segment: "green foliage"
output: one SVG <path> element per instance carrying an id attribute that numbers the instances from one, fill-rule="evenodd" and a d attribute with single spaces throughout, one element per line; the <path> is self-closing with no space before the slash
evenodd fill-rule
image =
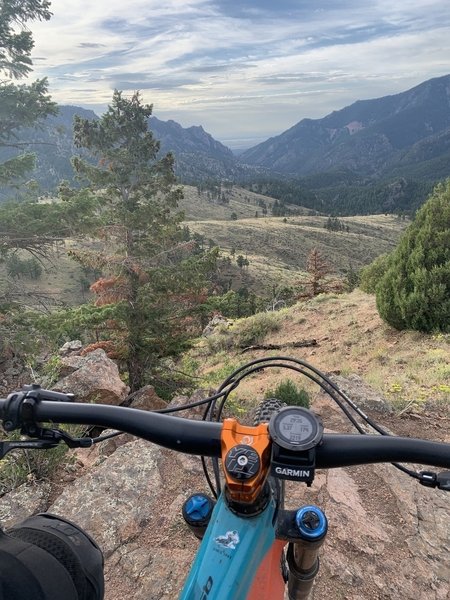
<path id="1" fill-rule="evenodd" d="M 42 258 L 49 246 L 53 246 L 59 239 L 68 237 L 76 230 L 80 231 L 85 230 L 92 226 L 95 219 L 96 201 L 92 194 L 81 192 L 78 196 L 64 202 L 44 204 L 33 202 L 11 202 L 0 205 L 0 238 L 1 244 L 0 253 L 6 255 L 9 251 L 19 249 L 31 252 L 36 252 Z"/>
<path id="2" fill-rule="evenodd" d="M 40 278 L 43 270 L 40 262 L 34 257 L 27 259 L 20 259 L 17 254 L 13 254 L 6 260 L 6 268 L 8 276 L 13 278 L 26 277 L 35 280 Z"/>
<path id="3" fill-rule="evenodd" d="M 23 179 L 33 167 L 35 157 L 33 153 L 23 153 L 25 145 L 18 142 L 18 130 L 37 126 L 46 116 L 56 113 L 56 104 L 52 102 L 48 93 L 48 85 L 45 79 L 35 81 L 28 84 L 17 84 L 9 80 L 1 79 L 0 84 L 0 185 L 3 197 L 8 197 L 12 189 L 23 183 Z M 37 211 L 33 208 L 29 211 L 30 202 L 19 203 L 0 207 L 0 259 L 5 259 L 11 251 L 22 249 L 31 253 L 33 258 L 25 260 L 13 255 L 7 265 L 7 270 L 12 277 L 25 276 L 36 279 L 40 277 L 43 268 L 36 257 L 40 259 L 44 256 L 49 243 L 49 237 L 54 238 L 53 228 L 44 230 L 42 220 L 29 214 Z M 50 3 L 46 0 L 3 0 L 0 4 L 0 73 L 14 79 L 29 75 L 32 66 L 31 53 L 34 45 L 31 32 L 28 27 L 28 22 L 34 20 L 48 20 L 51 15 L 49 9 Z M 1 323 L 2 334 L 9 343 L 13 343 L 17 338 L 20 327 L 16 319 L 18 297 L 13 299 L 9 286 L 2 300 L 13 307 Z M 22 199 L 26 198 L 29 193 L 34 191 L 28 184 L 25 192 L 21 189 Z"/>
<path id="4" fill-rule="evenodd" d="M 209 315 L 216 311 L 229 318 L 238 318 L 251 316 L 257 311 L 258 303 L 256 295 L 245 287 L 241 287 L 238 291 L 230 290 L 224 294 L 219 296 L 210 296 L 205 303 L 205 309 Z"/>
<path id="5" fill-rule="evenodd" d="M 349 292 L 354 290 L 358 285 L 360 280 L 360 276 L 359 272 L 355 270 L 351 263 L 345 273 L 345 287 Z"/>
<path id="6" fill-rule="evenodd" d="M 369 265 L 361 269 L 360 273 L 359 286 L 362 291 L 371 294 L 375 294 L 376 287 L 381 280 L 388 269 L 390 264 L 390 254 L 383 254 L 378 257 Z"/>
<path id="7" fill-rule="evenodd" d="M 207 383 L 215 386 L 220 384 L 227 378 L 236 370 L 245 364 L 245 361 L 239 361 L 235 359 L 229 358 L 231 357 L 225 354 L 223 362 L 220 367 L 215 368 L 206 375 L 205 379 Z"/>
<path id="8" fill-rule="evenodd" d="M 249 183 L 242 183 L 253 191 L 270 196 L 286 204 L 293 204 L 328 213 L 333 216 L 362 214 L 393 213 L 401 211 L 412 215 L 430 193 L 433 183 L 448 175 L 448 156 L 444 160 L 440 157 L 434 161 L 430 161 L 431 164 L 419 163 L 420 167 L 426 166 L 421 173 L 417 174 L 417 162 L 410 167 L 402 165 L 398 170 L 398 177 L 394 172 L 390 178 L 376 182 L 370 179 L 362 182 L 357 174 L 346 169 L 316 174 L 299 178 L 276 178 L 262 177 Z"/>
<path id="9" fill-rule="evenodd" d="M 41 331 L 38 329 L 37 324 L 41 315 L 35 312 L 25 310 L 15 302 L 11 301 L 0 304 L 0 356 L 13 352 L 16 357 L 20 358 L 21 362 L 30 366 L 35 364 L 36 357 L 42 349 L 45 341 Z"/>
<path id="10" fill-rule="evenodd" d="M 414 329 L 426 332 L 437 330 L 444 332 L 450 331 L 450 179 L 444 184 L 438 185 L 424 206 L 417 212 L 416 217 L 402 237 L 396 249 L 391 256 L 389 267 L 376 288 L 377 307 L 382 318 L 397 329 Z"/>
<path id="11" fill-rule="evenodd" d="M 16 85 L 10 81 L 0 80 L 0 149 L 6 149 L 8 154 L 0 165 L 0 185 L 16 184 L 34 165 L 34 154 L 20 154 L 22 146 L 16 139 L 16 133 L 20 128 L 33 126 L 48 115 L 56 113 L 56 105 L 50 100 L 46 78 L 29 84 Z M 34 44 L 31 32 L 26 25 L 29 20 L 48 20 L 51 15 L 49 9 L 50 3 L 46 0 L 3 0 L 0 4 L 0 72 L 17 79 L 28 75 L 31 70 L 31 54 Z"/>
<path id="12" fill-rule="evenodd" d="M 62 364 L 62 360 L 59 355 L 55 354 L 48 359 L 43 367 L 42 374 L 46 377 L 46 381 L 45 386 L 49 387 L 55 384 L 59 380 Z"/>
<path id="13" fill-rule="evenodd" d="M 349 232 L 349 226 L 342 221 L 336 217 L 329 217 L 324 227 L 328 230 L 330 231 L 341 232 Z"/>
<path id="14" fill-rule="evenodd" d="M 272 206 L 271 210 L 272 214 L 274 217 L 283 216 L 289 212 L 284 203 L 281 199 L 281 201 L 275 200 L 275 201 Z"/>
<path id="15" fill-rule="evenodd" d="M 301 183 L 296 180 L 286 178 L 280 179 L 264 177 L 260 177 L 255 182 L 254 178 L 252 182 L 248 187 L 254 192 L 272 197 L 281 200 L 282 204 L 291 204 L 303 206 L 309 206 L 316 201 L 314 193 L 308 191 Z M 262 199 L 257 203 L 261 206 L 263 214 L 267 214 L 267 207 Z"/>
<path id="16" fill-rule="evenodd" d="M 216 354 L 222 352 L 228 352 L 234 349 L 235 345 L 235 340 L 232 333 L 227 333 L 219 331 L 214 332 L 214 334 L 207 337 L 206 340 L 207 345 L 209 354 Z"/>
<path id="17" fill-rule="evenodd" d="M 0 71 L 4 72 L 11 77 L 18 78 L 27 75 L 31 70 L 31 60 L 30 55 L 34 45 L 32 34 L 26 27 L 26 23 L 31 20 L 47 20 L 51 18 L 50 4 L 48 0 L 8 0 L 2 0 L 0 7 Z"/>
<path id="18" fill-rule="evenodd" d="M 290 379 L 286 379 L 277 385 L 276 388 L 267 390 L 265 394 L 265 398 L 275 398 L 289 405 L 309 408 L 310 402 L 309 394 L 302 388 L 296 386 Z"/>
<path id="19" fill-rule="evenodd" d="M 281 326 L 281 321 L 283 317 L 281 312 L 260 312 L 237 323 L 232 327 L 228 329 L 223 329 L 219 328 L 211 335 L 206 338 L 208 349 L 211 354 L 215 354 L 219 352 L 228 352 L 236 349 L 243 348 L 263 342 L 266 336 L 270 333 L 278 331 Z"/>
<path id="20" fill-rule="evenodd" d="M 266 310 L 275 311 L 285 307 L 290 306 L 296 302 L 297 291 L 293 287 L 284 285 L 273 285 L 270 291 L 269 301 L 266 305 Z"/>
<path id="21" fill-rule="evenodd" d="M 11 451 L 0 463 L 0 496 L 12 490 L 25 483 L 32 481 L 39 481 L 50 479 L 61 469 L 67 468 L 74 464 L 75 458 L 73 454 L 68 452 L 68 448 L 65 444 L 61 443 L 56 447 L 49 450 L 19 450 Z M 79 437 L 83 431 L 82 426 L 65 426 L 70 434 L 75 437 Z M 18 440 L 22 438 L 19 433 L 15 432 L 3 438 L 10 440 Z"/>
<path id="22" fill-rule="evenodd" d="M 121 319 L 122 303 L 116 304 L 107 304 L 100 307 L 90 304 L 85 304 L 75 307 L 55 311 L 47 315 L 41 316 L 36 320 L 36 326 L 41 332 L 46 334 L 57 346 L 71 339 L 80 339 L 86 342 L 100 339 L 107 326 L 106 323 L 111 320 Z"/>
<path id="23" fill-rule="evenodd" d="M 245 266 L 249 266 L 249 260 L 242 255 L 240 253 L 236 258 L 236 262 L 238 267 L 241 269 Z"/>
<path id="24" fill-rule="evenodd" d="M 182 190 L 176 186 L 172 155 L 159 156 L 160 145 L 148 128 L 152 107 L 143 103 L 138 92 L 127 98 L 115 90 L 111 104 L 100 120 L 91 120 L 75 117 L 74 126 L 75 145 L 89 152 L 95 160 L 95 164 L 75 156 L 72 162 L 80 178 L 87 180 L 98 201 L 101 225 L 90 234 L 102 242 L 102 250 L 73 249 L 72 255 L 82 266 L 101 270 L 103 276 L 90 287 L 96 296 L 95 306 L 68 312 L 57 324 L 57 329 L 66 334 L 76 326 L 79 330 L 75 335 L 83 339 L 95 332 L 96 341 L 113 341 L 115 357 L 122 359 L 132 391 L 139 389 L 157 369 L 162 358 L 175 355 L 186 349 L 200 327 L 201 319 L 200 306 L 206 298 L 207 277 L 214 271 L 218 250 L 204 251 L 204 238 L 191 240 L 189 230 L 181 226 L 183 215 L 176 211 L 178 200 L 182 198 Z M 69 201 L 80 194 L 66 186 L 62 189 L 63 198 Z"/>
<path id="25" fill-rule="evenodd" d="M 281 317 L 280 313 L 266 312 L 261 312 L 240 322 L 235 328 L 236 341 L 235 344 L 239 347 L 245 347 L 257 344 L 263 342 L 266 336 L 270 333 L 278 331 L 281 326 Z"/>

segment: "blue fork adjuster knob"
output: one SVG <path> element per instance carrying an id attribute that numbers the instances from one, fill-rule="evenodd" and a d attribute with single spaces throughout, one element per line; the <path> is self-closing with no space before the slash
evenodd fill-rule
<path id="1" fill-rule="evenodd" d="M 209 519 L 213 506 L 213 500 L 204 494 L 193 494 L 185 502 L 183 506 L 183 515 L 189 523 L 199 524 Z"/>
<path id="2" fill-rule="evenodd" d="M 182 509 L 182 514 L 185 521 L 196 536 L 201 539 L 206 530 L 208 524 L 215 504 L 214 500 L 205 494 L 201 493 L 197 493 L 190 496 L 184 503 Z"/>
<path id="3" fill-rule="evenodd" d="M 301 535 L 305 539 L 314 541 L 319 539 L 326 534 L 328 525 L 326 517 L 322 510 L 316 506 L 312 505 L 307 505 L 298 510 L 295 517 L 296 524 Z"/>

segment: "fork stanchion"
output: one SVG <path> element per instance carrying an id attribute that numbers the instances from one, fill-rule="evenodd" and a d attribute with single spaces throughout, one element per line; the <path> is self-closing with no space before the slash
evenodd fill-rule
<path id="1" fill-rule="evenodd" d="M 288 588 L 289 600 L 306 600 L 309 596 L 311 590 L 316 576 L 319 570 L 319 559 L 318 554 L 326 536 L 328 525 L 326 517 L 322 510 L 315 506 L 304 506 L 297 511 L 295 519 L 299 535 L 299 539 L 294 542 L 289 543 L 287 555 L 287 560 L 289 573 L 288 578 Z"/>

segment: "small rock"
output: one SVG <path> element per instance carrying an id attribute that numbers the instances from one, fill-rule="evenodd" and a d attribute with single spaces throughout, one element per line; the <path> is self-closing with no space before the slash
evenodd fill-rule
<path id="1" fill-rule="evenodd" d="M 75 353 L 80 352 L 83 346 L 82 342 L 79 340 L 74 340 L 67 342 L 60 348 L 58 352 L 59 352 L 60 356 L 66 356 Z"/>

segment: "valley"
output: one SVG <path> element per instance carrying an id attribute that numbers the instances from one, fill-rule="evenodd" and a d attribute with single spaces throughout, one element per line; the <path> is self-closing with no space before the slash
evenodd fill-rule
<path id="1" fill-rule="evenodd" d="M 304 274 L 307 256 L 313 248 L 317 248 L 329 264 L 333 273 L 343 275 L 350 269 L 357 271 L 363 266 L 369 264 L 379 255 L 392 250 L 408 222 L 393 215 L 382 215 L 345 217 L 339 220 L 348 227 L 348 231 L 337 232 L 326 230 L 327 216 L 315 215 L 313 210 L 288 204 L 285 209 L 293 214 L 284 217 L 262 216 L 262 205 L 266 207 L 267 215 L 271 214 L 275 199 L 236 186 L 224 191 L 226 203 L 208 198 L 208 191 L 198 192 L 197 188 L 184 185 L 184 197 L 179 206 L 185 217 L 185 222 L 192 234 L 200 235 L 206 248 L 213 245 L 219 246 L 222 258 L 229 257 L 231 264 L 220 265 L 221 277 L 230 282 L 232 289 L 247 288 L 264 297 L 268 295 L 274 286 L 288 286 L 298 284 Z M 68 240 L 63 244 L 56 246 L 49 260 L 43 262 L 44 269 L 40 278 L 34 281 L 24 277 L 12 279 L 6 278 L 6 264 L 0 264 L 0 291 L 12 286 L 30 308 L 38 306 L 40 293 L 50 299 L 50 306 L 81 304 L 90 298 L 89 279 L 78 264 L 67 256 L 67 250 L 77 244 L 77 240 Z M 249 261 L 249 265 L 242 268 L 237 267 L 236 260 L 237 255 L 242 255 Z M 255 218 L 256 211 L 260 216 Z"/>

